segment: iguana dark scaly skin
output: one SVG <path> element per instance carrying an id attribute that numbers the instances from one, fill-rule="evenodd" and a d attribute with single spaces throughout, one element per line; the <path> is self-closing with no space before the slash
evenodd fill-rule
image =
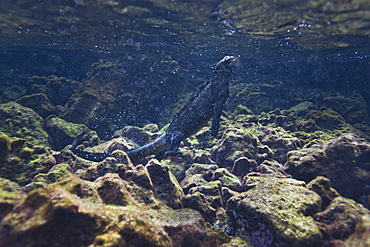
<path id="1" fill-rule="evenodd" d="M 210 130 L 212 135 L 216 137 L 219 127 L 219 121 L 223 106 L 229 95 L 229 78 L 233 69 L 236 67 L 237 59 L 233 56 L 226 56 L 213 66 L 213 72 L 210 80 L 198 94 L 186 105 L 182 109 L 173 120 L 165 132 L 151 142 L 143 146 L 126 151 L 133 163 L 153 154 L 162 154 L 162 156 L 168 156 L 177 152 L 180 142 L 194 134 L 200 129 L 206 125 L 208 121 L 212 118 L 212 125 Z M 108 153 L 91 153 L 76 149 L 77 143 L 84 133 L 75 138 L 71 149 L 76 155 L 89 160 L 96 161 L 101 161 L 112 155 Z"/>

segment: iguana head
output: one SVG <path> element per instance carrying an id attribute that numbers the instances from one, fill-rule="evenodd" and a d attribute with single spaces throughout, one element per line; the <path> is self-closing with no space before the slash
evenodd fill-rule
<path id="1" fill-rule="evenodd" d="M 219 74 L 226 76 L 230 76 L 231 73 L 233 69 L 237 66 L 238 60 L 235 56 L 226 56 L 214 65 L 211 67 L 214 69 L 214 73 Z"/>

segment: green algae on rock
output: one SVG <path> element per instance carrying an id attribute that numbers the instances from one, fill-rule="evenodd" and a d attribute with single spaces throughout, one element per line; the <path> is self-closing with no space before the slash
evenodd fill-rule
<path id="1" fill-rule="evenodd" d="M 7 179 L 3 178 L 0 177 L 0 220 L 13 209 L 16 204 L 22 203 L 26 195 L 22 190 L 20 186 L 16 183 Z"/>
<path id="2" fill-rule="evenodd" d="M 36 189 L 29 193 L 25 201 L 17 206 L 8 214 L 4 218 L 0 225 L 0 245 L 16 246 L 25 245 L 45 245 L 52 246 L 56 244 L 72 246 L 86 246 L 93 243 L 97 246 L 107 246 L 113 242 L 124 243 L 128 246 L 146 245 L 151 246 L 179 246 L 186 244 L 193 246 L 217 246 L 220 240 L 216 233 L 206 227 L 203 219 L 198 212 L 190 209 L 181 209 L 175 210 L 168 207 L 156 199 L 153 193 L 149 199 L 153 202 L 148 207 L 146 203 L 136 200 L 144 191 L 137 190 L 137 186 L 121 179 L 117 174 L 108 174 L 94 182 L 84 181 L 73 175 L 67 175 L 56 183 L 49 185 L 45 188 Z M 109 196 L 117 190 L 119 191 L 118 196 Z M 122 204 L 124 197 L 126 202 Z"/>
<path id="3" fill-rule="evenodd" d="M 6 178 L 15 182 L 23 186 L 31 182 L 35 175 L 39 173 L 46 172 L 53 166 L 56 164 L 56 160 L 48 150 L 42 146 L 37 145 L 33 145 L 26 141 L 22 139 L 16 138 L 11 138 L 4 134 L 5 133 L 0 132 L 0 140 L 5 141 L 3 146 L 5 149 L 3 156 L 1 156 L 0 177 Z"/>
<path id="4" fill-rule="evenodd" d="M 181 198 L 183 194 L 182 188 L 174 176 L 169 170 L 168 167 L 162 165 L 158 160 L 153 159 L 148 162 L 146 168 L 152 181 L 154 190 L 158 194 L 158 198 L 167 205 L 175 209 L 182 208 Z"/>
<path id="5" fill-rule="evenodd" d="M 10 102 L 11 103 L 1 104 L 0 107 L 0 131 L 1 131 L 12 137 L 17 137 L 22 138 L 26 140 L 35 145 L 42 145 L 48 148 L 49 144 L 48 139 L 48 135 L 43 128 L 44 124 L 44 120 L 33 110 L 16 103 Z"/>
<path id="6" fill-rule="evenodd" d="M 288 158 L 285 167 L 286 172 L 290 174 L 297 179 L 301 179 L 308 182 L 317 177 L 318 176 L 324 176 L 330 179 L 332 186 L 343 196 L 353 198 L 357 198 L 361 193 L 361 189 L 366 186 L 370 177 L 370 173 L 359 168 L 358 168 L 353 160 L 361 153 L 368 149 L 370 145 L 369 143 L 353 134 L 344 134 L 339 137 L 331 140 L 319 147 L 305 148 L 288 152 L 287 156 Z"/>
<path id="7" fill-rule="evenodd" d="M 322 176 L 318 176 L 307 184 L 307 188 L 317 193 L 322 199 L 322 205 L 324 209 L 329 205 L 332 200 L 340 195 L 336 190 L 331 187 L 331 184 L 329 179 Z"/>
<path id="8" fill-rule="evenodd" d="M 245 239 L 249 239 L 252 244 L 258 246 L 272 246 L 276 245 L 289 246 L 320 246 L 323 244 L 321 234 L 314 220 L 311 216 L 321 210 L 321 198 L 315 193 L 305 188 L 304 182 L 288 178 L 260 177 L 255 177 L 255 186 L 251 189 L 236 196 L 230 198 L 227 204 L 227 212 L 229 216 L 229 225 L 232 235 L 243 237 Z"/>
<path id="9" fill-rule="evenodd" d="M 60 150 L 71 144 L 75 137 L 83 132 L 89 130 L 85 125 L 68 122 L 54 115 L 45 119 L 45 129 L 49 135 L 50 145 L 53 150 Z M 99 143 L 99 139 L 96 135 L 96 133 L 91 133 L 91 131 L 85 135 L 89 137 L 89 145 L 95 145 Z"/>

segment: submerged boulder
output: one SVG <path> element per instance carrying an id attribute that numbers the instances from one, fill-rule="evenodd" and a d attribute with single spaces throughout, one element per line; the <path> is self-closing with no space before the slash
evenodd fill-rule
<path id="1" fill-rule="evenodd" d="M 22 138 L 28 141 L 32 144 L 38 145 L 49 146 L 48 135 L 43 128 L 44 124 L 44 120 L 33 110 L 29 108 L 23 106 L 17 103 L 11 102 L 10 103 L 2 104 L 0 106 L 0 131 L 1 131 L 12 137 Z"/>
<path id="2" fill-rule="evenodd" d="M 357 156 L 366 150 L 370 149 L 370 144 L 353 134 L 344 134 L 339 137 L 331 140 L 322 146 L 301 149 L 290 151 L 287 155 L 287 161 L 285 164 L 285 170 L 295 178 L 305 180 L 307 183 L 318 176 L 323 176 L 330 179 L 332 187 L 338 191 L 341 195 L 346 197 L 355 198 L 361 194 L 362 190 L 367 184 L 370 178 L 370 173 L 357 167 L 354 161 Z"/>
<path id="3" fill-rule="evenodd" d="M 344 240 L 348 238 L 351 234 L 355 232 L 356 226 L 358 224 L 362 221 L 362 216 L 369 216 L 370 214 L 369 210 L 368 210 L 361 205 L 350 199 L 344 198 L 339 196 L 334 198 L 328 207 L 322 212 L 315 214 L 315 219 L 326 239 L 331 239 Z"/>
<path id="4" fill-rule="evenodd" d="M 23 186 L 31 182 L 34 177 L 39 173 L 46 173 L 52 167 L 56 164 L 56 160 L 52 155 L 45 147 L 38 145 L 34 145 L 23 139 L 17 138 L 12 138 L 1 132 L 0 133 L 0 146 L 2 149 L 0 152 L 0 159 L 1 163 L 0 168 L 0 177 L 5 178 L 18 183 L 19 185 Z"/>
<path id="5" fill-rule="evenodd" d="M 0 246 L 59 246 L 111 246 L 115 243 L 124 246 L 216 246 L 221 242 L 216 233 L 206 227 L 203 219 L 199 213 L 191 209 L 181 209 L 175 210 L 162 203 L 153 192 L 142 187 L 121 179 L 117 174 L 108 173 L 93 182 L 86 181 L 70 174 L 44 188 L 35 189 L 29 193 L 24 201 L 17 205 L 5 216 L 0 224 Z"/>
<path id="6" fill-rule="evenodd" d="M 321 209 L 321 198 L 315 193 L 307 189 L 304 182 L 288 178 L 260 177 L 251 177 L 249 183 L 255 184 L 251 189 L 230 198 L 227 204 L 227 211 L 229 218 L 229 228 L 230 234 L 249 239 L 254 246 L 320 246 L 323 244 L 321 233 L 312 216 Z"/>

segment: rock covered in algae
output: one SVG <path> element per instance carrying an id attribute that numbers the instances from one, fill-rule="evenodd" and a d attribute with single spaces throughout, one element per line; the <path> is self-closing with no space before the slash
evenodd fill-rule
<path id="1" fill-rule="evenodd" d="M 51 116 L 45 119 L 45 129 L 49 135 L 50 145 L 53 150 L 60 150 L 67 146 L 71 144 L 75 137 L 82 133 L 82 132 L 87 130 L 87 127 L 81 124 L 75 124 L 64 120 L 56 116 Z M 95 135 L 89 139 L 90 145 L 95 145 L 99 143 L 99 138 Z M 86 136 L 91 135 L 91 133 L 84 135 Z"/>
<path id="2" fill-rule="evenodd" d="M 229 217 L 229 230 L 232 235 L 239 236 L 249 240 L 255 246 L 321 246 L 323 242 L 321 234 L 319 229 L 312 217 L 313 214 L 321 210 L 321 198 L 315 193 L 307 189 L 304 182 L 288 178 L 262 177 L 254 177 L 254 181 L 249 181 L 254 184 L 252 189 L 230 198 L 227 204 L 227 213 Z"/>
<path id="3" fill-rule="evenodd" d="M 56 164 L 56 160 L 52 155 L 45 147 L 38 145 L 34 145 L 30 143 L 23 139 L 15 138 L 9 138 L 5 133 L 0 132 L 0 144 L 3 149 L 0 153 L 1 154 L 0 158 L 1 162 L 0 171 L 0 177 L 6 178 L 13 181 L 18 183 L 19 185 L 23 186 L 31 182 L 35 175 L 39 173 L 45 173 L 52 167 Z"/>
<path id="4" fill-rule="evenodd" d="M 248 163 L 254 163 L 253 160 L 260 164 L 263 160 L 273 159 L 281 163 L 286 162 L 286 153 L 291 150 L 296 150 L 299 146 L 299 140 L 295 137 L 280 127 L 263 126 L 253 123 L 242 122 L 241 117 L 235 125 L 226 129 L 222 137 L 214 147 L 212 147 L 210 157 L 220 167 L 232 168 L 239 159 L 248 159 Z M 238 169 L 244 169 L 239 167 Z"/>
<path id="5" fill-rule="evenodd" d="M 25 139 L 31 143 L 37 145 L 49 146 L 48 135 L 42 127 L 44 126 L 44 121 L 36 112 L 29 108 L 23 106 L 17 103 L 11 102 L 10 103 L 2 104 L 0 106 L 0 130 L 8 135 L 13 137 L 17 137 Z"/>
<path id="6" fill-rule="evenodd" d="M 318 176 L 307 184 L 307 188 L 317 193 L 322 199 L 322 204 L 323 208 L 326 208 L 332 200 L 340 195 L 336 190 L 331 187 L 331 183 L 329 179 L 322 176 Z"/>
<path id="7" fill-rule="evenodd" d="M 258 152 L 257 145 L 258 139 L 251 134 L 245 129 L 237 128 L 231 128 L 226 130 L 221 140 L 212 148 L 211 153 L 211 159 L 220 167 L 232 167 L 235 160 L 241 157 L 256 158 L 256 153 Z"/>
<path id="8" fill-rule="evenodd" d="M 157 193 L 159 198 L 167 205 L 173 208 L 182 208 L 181 198 L 183 194 L 182 188 L 174 176 L 169 170 L 167 166 L 162 165 L 158 160 L 153 159 L 148 162 L 149 163 L 145 166 L 147 170 L 153 184 L 155 192 Z"/>
<path id="9" fill-rule="evenodd" d="M 14 208 L 14 206 L 22 202 L 26 196 L 26 195 L 22 190 L 20 186 L 16 183 L 7 179 L 3 178 L 0 177 L 0 220 Z"/>
<path id="10" fill-rule="evenodd" d="M 341 195 L 346 197 L 355 198 L 360 195 L 361 191 L 367 184 L 370 177 L 370 173 L 357 167 L 354 159 L 361 153 L 370 148 L 370 144 L 353 134 L 344 134 L 339 137 L 329 141 L 321 147 L 303 148 L 299 150 L 290 151 L 287 155 L 287 161 L 285 165 L 285 171 L 297 179 L 301 179 L 308 182 L 317 177 L 318 176 L 324 176 L 330 179 L 332 185 Z"/>
<path id="11" fill-rule="evenodd" d="M 347 122 L 351 124 L 360 123 L 366 121 L 368 117 L 367 109 L 365 100 L 358 92 L 354 92 L 347 97 L 341 96 L 330 96 L 323 98 L 324 105 L 331 108 L 340 114 Z"/>
<path id="12" fill-rule="evenodd" d="M 326 239 L 337 239 L 344 240 L 348 238 L 351 234 L 355 232 L 356 226 L 358 224 L 362 221 L 362 216 L 369 216 L 370 214 L 369 210 L 368 210 L 361 205 L 350 199 L 345 198 L 338 196 L 332 200 L 329 206 L 323 211 L 314 215 L 315 219 L 323 232 Z"/>
<path id="13" fill-rule="evenodd" d="M 38 246 L 42 245 L 49 246 L 109 246 L 114 243 L 118 243 L 123 246 L 217 246 L 219 242 L 217 235 L 206 227 L 203 219 L 199 213 L 191 209 L 181 209 L 175 210 L 168 207 L 156 198 L 154 192 L 150 193 L 145 189 L 122 179 L 116 174 L 107 173 L 94 182 L 82 180 L 73 175 L 65 176 L 56 183 L 31 191 L 23 202 L 17 205 L 4 218 L 0 225 L 0 246 Z M 138 199 L 147 196 L 146 200 Z"/>

